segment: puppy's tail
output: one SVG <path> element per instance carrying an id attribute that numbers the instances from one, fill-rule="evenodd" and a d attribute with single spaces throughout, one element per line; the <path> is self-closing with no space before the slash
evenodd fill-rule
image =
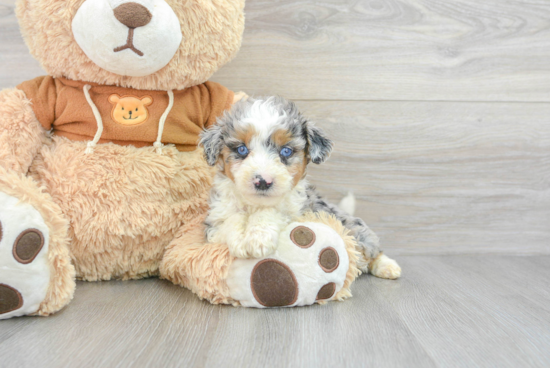
<path id="1" fill-rule="evenodd" d="M 352 192 L 348 192 L 348 194 L 342 199 L 338 205 L 339 208 L 343 211 L 347 213 L 352 216 L 354 215 L 356 206 L 356 201 L 355 197 Z"/>

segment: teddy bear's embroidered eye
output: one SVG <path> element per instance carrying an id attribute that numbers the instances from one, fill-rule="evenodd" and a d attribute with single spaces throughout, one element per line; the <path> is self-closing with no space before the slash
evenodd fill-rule
<path id="1" fill-rule="evenodd" d="M 287 158 L 291 156 L 293 152 L 291 148 L 287 147 L 283 147 L 280 152 L 280 155 L 286 158 Z"/>
<path id="2" fill-rule="evenodd" d="M 243 157 L 247 155 L 249 152 L 248 148 L 244 145 L 242 145 L 237 148 L 237 153 L 241 156 Z"/>

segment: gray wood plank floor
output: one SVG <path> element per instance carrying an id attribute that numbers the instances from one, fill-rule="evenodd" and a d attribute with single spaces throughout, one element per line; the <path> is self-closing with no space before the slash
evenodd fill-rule
<path id="1" fill-rule="evenodd" d="M 362 275 L 353 287 L 354 297 L 345 302 L 301 308 L 263 310 L 216 306 L 200 301 L 190 291 L 157 279 L 123 282 L 79 283 L 74 300 L 65 310 L 51 317 L 26 317 L 3 321 L 0 326 L 0 367 L 38 367 L 179 367 L 183 366 L 274 367 L 366 367 L 548 367 L 550 363 L 550 290 L 548 286 L 550 256 L 401 256 L 399 260 L 405 271 L 403 278 L 395 282 Z"/>

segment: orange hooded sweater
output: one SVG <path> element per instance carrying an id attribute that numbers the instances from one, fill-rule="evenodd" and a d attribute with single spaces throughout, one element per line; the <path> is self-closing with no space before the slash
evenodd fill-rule
<path id="1" fill-rule="evenodd" d="M 232 105 L 234 93 L 216 82 L 208 82 L 182 90 L 167 91 L 155 90 L 141 90 L 119 87 L 45 76 L 36 78 L 18 85 L 18 89 L 22 90 L 31 101 L 35 115 L 44 128 L 53 131 L 54 135 L 61 136 L 76 141 L 92 141 L 96 138 L 97 143 L 106 143 L 111 142 L 121 145 L 132 145 L 136 147 L 152 146 L 156 140 L 166 144 L 174 144 L 179 151 L 193 151 L 199 142 L 199 134 L 206 128 L 210 127 L 222 113 Z"/>

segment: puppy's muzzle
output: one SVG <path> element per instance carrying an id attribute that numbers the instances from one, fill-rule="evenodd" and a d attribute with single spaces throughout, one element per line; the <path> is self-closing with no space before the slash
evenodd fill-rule
<path id="1" fill-rule="evenodd" d="M 267 191 L 273 184 L 273 180 L 270 178 L 264 179 L 264 177 L 258 175 L 254 178 L 253 182 L 256 190 L 261 191 Z"/>

